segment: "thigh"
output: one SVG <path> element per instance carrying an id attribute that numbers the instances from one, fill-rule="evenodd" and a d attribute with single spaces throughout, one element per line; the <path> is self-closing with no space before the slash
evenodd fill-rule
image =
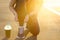
<path id="1" fill-rule="evenodd" d="M 28 22 L 27 27 L 29 30 L 33 35 L 38 35 L 40 30 L 39 31 L 39 26 L 38 21 L 36 17 L 31 17 Z"/>

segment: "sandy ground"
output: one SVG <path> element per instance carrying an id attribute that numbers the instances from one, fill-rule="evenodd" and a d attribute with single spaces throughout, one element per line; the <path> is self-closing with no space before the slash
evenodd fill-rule
<path id="1" fill-rule="evenodd" d="M 52 12 L 51 12 L 45 8 L 41 8 L 41 11 L 38 16 L 40 28 L 40 34 L 36 37 L 38 38 L 31 36 L 33 37 L 28 37 L 28 39 L 26 40 L 60 40 L 60 16 L 55 14 Z M 11 13 L 8 7 L 9 0 L 5 0 L 4 2 L 4 0 L 0 0 L 0 40 L 2 40 L 5 36 L 4 27 L 8 22 L 9 21 L 13 29 L 12 28 L 11 37 L 9 40 L 14 40 L 16 38 L 18 30 L 18 24 L 19 23 L 15 22 L 13 14 Z M 53 8 L 56 10 L 60 12 L 60 7 L 56 8 Z"/>

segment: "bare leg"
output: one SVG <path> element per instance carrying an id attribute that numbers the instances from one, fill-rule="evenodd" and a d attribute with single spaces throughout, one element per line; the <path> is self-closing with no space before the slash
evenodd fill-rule
<path id="1" fill-rule="evenodd" d="M 27 27 L 31 33 L 35 36 L 37 36 L 38 35 L 40 31 L 38 22 L 36 16 L 31 16 L 28 23 Z"/>

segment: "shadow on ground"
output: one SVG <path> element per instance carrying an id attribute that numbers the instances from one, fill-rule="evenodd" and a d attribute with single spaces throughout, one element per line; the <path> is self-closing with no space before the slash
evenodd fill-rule
<path id="1" fill-rule="evenodd" d="M 25 40 L 37 40 L 37 36 L 32 36 L 26 39 Z M 20 39 L 22 38 L 18 39 L 15 40 L 23 40 L 25 39 Z"/>
<path id="2" fill-rule="evenodd" d="M 27 40 L 37 40 L 37 36 L 32 36 L 26 39 Z"/>

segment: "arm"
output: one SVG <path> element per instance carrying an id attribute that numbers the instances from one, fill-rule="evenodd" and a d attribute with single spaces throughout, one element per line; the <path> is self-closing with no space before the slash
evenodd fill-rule
<path id="1" fill-rule="evenodd" d="M 14 6 L 16 2 L 16 0 L 11 0 L 9 4 L 9 8 L 13 13 L 16 17 L 17 15 L 17 14 L 14 8 Z"/>
<path id="2" fill-rule="evenodd" d="M 18 21 L 17 17 L 17 13 L 14 8 L 15 4 L 16 4 L 16 0 L 11 0 L 9 4 L 9 8 L 12 12 L 15 17 L 15 20 Z"/>

